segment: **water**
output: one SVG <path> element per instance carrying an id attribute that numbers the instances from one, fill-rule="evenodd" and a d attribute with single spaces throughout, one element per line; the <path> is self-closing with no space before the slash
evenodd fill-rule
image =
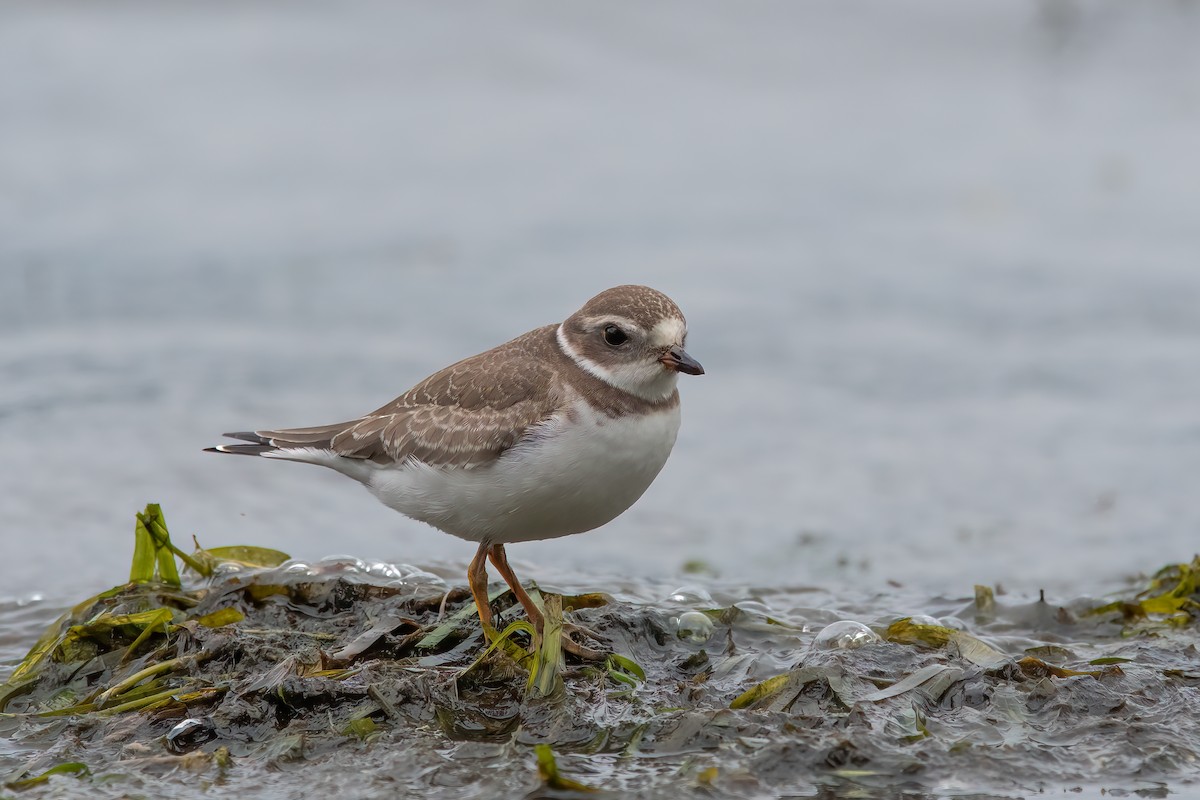
<path id="1" fill-rule="evenodd" d="M 332 552 L 462 571 L 471 547 L 394 514 L 343 478 L 308 467 L 219 458 L 199 452 L 225 430 L 326 423 L 370 411 L 441 365 L 568 314 L 594 292 L 622 282 L 646 283 L 670 293 L 690 318 L 689 348 L 709 373 L 683 383 L 684 429 L 668 467 L 635 508 L 599 532 L 514 549 L 518 573 L 546 584 L 608 586 L 630 598 L 700 561 L 723 580 L 765 586 L 904 587 L 923 597 L 998 581 L 1015 593 L 1105 591 L 1129 575 L 1192 555 L 1200 515 L 1192 480 L 1200 468 L 1200 316 L 1200 160 L 1200 59 L 1196 3 L 1029 2 L 818 5 L 679 3 L 642 7 L 432 7 L 395 4 L 129 3 L 44 2 L 0 7 L 0 362 L 0 536 L 6 548 L 0 655 L 12 659 L 30 639 L 13 604 L 38 593 L 42 619 L 126 573 L 134 510 L 161 501 L 173 530 L 211 544 L 254 543 L 312 561 Z"/>

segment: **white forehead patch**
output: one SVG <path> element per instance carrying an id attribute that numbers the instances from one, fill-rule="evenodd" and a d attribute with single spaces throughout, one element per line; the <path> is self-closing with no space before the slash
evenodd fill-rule
<path id="1" fill-rule="evenodd" d="M 669 317 L 658 322 L 649 333 L 649 343 L 655 347 L 666 347 L 682 343 L 686 335 L 686 324 L 682 319 L 675 317 Z"/>

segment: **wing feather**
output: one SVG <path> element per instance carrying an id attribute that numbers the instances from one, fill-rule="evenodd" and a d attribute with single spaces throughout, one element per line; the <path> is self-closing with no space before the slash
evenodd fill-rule
<path id="1" fill-rule="evenodd" d="M 473 467 L 488 463 L 518 442 L 534 426 L 550 418 L 562 399 L 562 389 L 544 354 L 547 346 L 552 346 L 553 326 L 534 331 L 499 347 L 450 366 L 429 377 L 399 397 L 361 419 L 331 425 L 253 432 L 263 442 L 285 450 L 290 447 L 325 449 L 344 457 L 390 463 L 413 459 L 435 467 Z"/>

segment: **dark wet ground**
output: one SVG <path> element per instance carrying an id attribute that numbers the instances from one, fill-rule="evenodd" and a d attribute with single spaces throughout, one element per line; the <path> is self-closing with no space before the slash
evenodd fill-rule
<path id="1" fill-rule="evenodd" d="M 83 763 L 88 775 L 60 775 L 22 790 L 29 797 L 207 796 L 213 787 L 261 797 L 297 797 L 314 792 L 349 797 L 428 797 L 561 796 L 537 774 L 535 745 L 550 744 L 561 776 L 628 797 L 856 796 L 860 790 L 944 796 L 985 792 L 1007 797 L 1059 791 L 1185 792 L 1200 772 L 1200 662 L 1187 599 L 1175 615 L 1141 615 L 1132 604 L 1093 614 L 1097 599 L 1020 601 L 979 588 L 975 597 L 926 599 L 926 616 L 905 617 L 864 596 L 851 603 L 816 590 L 741 592 L 681 588 L 655 604 L 567 594 L 568 614 L 645 671 L 621 661 L 595 665 L 568 658 L 559 684 L 531 690 L 527 671 L 502 650 L 487 655 L 465 590 L 446 590 L 430 575 L 397 567 L 389 577 L 345 561 L 305 567 L 229 573 L 189 592 L 133 585 L 75 614 L 89 633 L 68 637 L 27 686 L 9 695 L 1 725 L 10 742 L 0 761 L 9 781 L 33 778 L 58 764 Z M 135 614 L 173 608 L 177 625 L 169 635 L 149 633 L 126 660 L 139 628 L 97 624 L 107 614 Z M 148 666 L 167 661 L 173 668 L 135 683 L 120 682 Z M 1168 597 L 1178 575 L 1171 574 L 1152 594 Z M 512 598 L 497 591 L 495 609 L 507 608 Z"/>

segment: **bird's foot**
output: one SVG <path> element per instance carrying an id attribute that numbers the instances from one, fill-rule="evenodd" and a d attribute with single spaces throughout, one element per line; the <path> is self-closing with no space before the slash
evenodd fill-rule
<path id="1" fill-rule="evenodd" d="M 562 646 L 563 650 L 583 660 L 592 661 L 604 661 L 608 656 L 608 652 L 595 649 L 580 643 L 571 637 L 573 633 L 603 644 L 604 640 L 600 636 L 586 628 L 564 621 L 562 628 Z"/>

